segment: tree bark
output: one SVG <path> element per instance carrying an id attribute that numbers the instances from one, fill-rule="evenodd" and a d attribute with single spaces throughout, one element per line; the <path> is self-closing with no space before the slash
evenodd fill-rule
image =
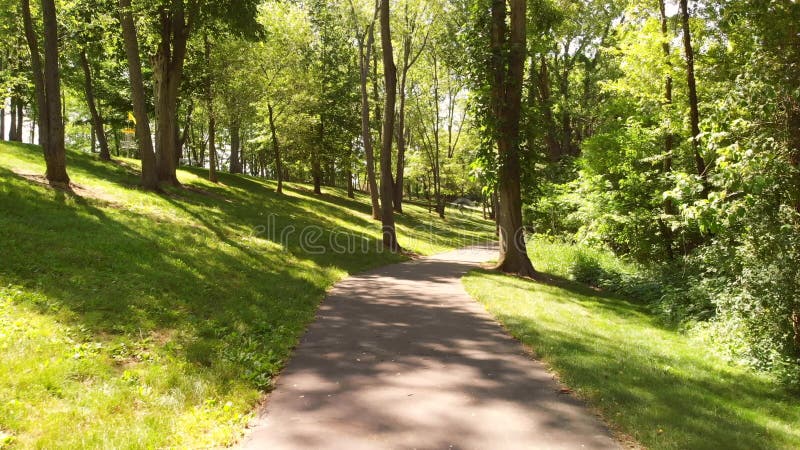
<path id="1" fill-rule="evenodd" d="M 673 81 L 671 75 L 670 49 L 668 29 L 668 20 L 666 15 L 665 0 L 659 0 L 662 40 L 662 50 L 666 66 L 668 71 L 665 77 L 664 86 L 664 101 L 666 113 L 669 114 L 673 103 L 672 90 L 672 85 Z M 665 254 L 670 261 L 674 259 L 673 243 L 674 239 L 672 229 L 662 219 L 658 219 L 658 225 L 664 241 Z M 674 139 L 671 130 L 667 129 L 664 139 L 664 150 L 663 173 L 670 173 L 672 170 L 672 155 L 674 143 Z M 677 213 L 675 206 L 668 197 L 663 204 L 665 214 L 672 215 Z"/>
<path id="2" fill-rule="evenodd" d="M 217 157 L 215 145 L 215 134 L 216 122 L 213 101 L 213 81 L 210 74 L 206 74 L 206 102 L 208 117 L 208 143 L 209 165 L 209 181 L 216 183 L 218 182 L 217 169 Z M 204 37 L 205 61 L 207 66 L 210 65 L 211 51 L 211 44 L 206 33 Z"/>
<path id="3" fill-rule="evenodd" d="M 688 8 L 688 0 L 680 0 L 680 4 L 684 51 L 687 68 L 686 69 L 690 113 L 691 143 L 696 166 L 697 173 L 701 177 L 704 187 L 702 196 L 707 197 L 709 188 L 708 183 L 706 163 L 700 152 L 698 138 L 700 133 L 699 124 L 699 115 L 698 98 L 694 68 L 694 53 L 691 41 L 690 23 L 690 16 Z"/>
<path id="4" fill-rule="evenodd" d="M 371 200 L 372 219 L 379 220 L 381 216 L 375 168 L 374 153 L 370 122 L 370 102 L 367 87 L 371 57 L 374 41 L 374 26 L 376 17 L 374 17 L 367 30 L 367 41 L 365 45 L 364 36 L 358 36 L 359 54 L 360 83 L 361 103 L 361 120 L 362 142 L 365 152 L 367 179 L 367 184 Z M 375 16 L 378 11 L 376 5 Z"/>
<path id="5" fill-rule="evenodd" d="M 17 122 L 16 127 L 16 135 L 15 140 L 18 142 L 23 142 L 24 120 L 24 110 L 25 104 L 22 99 L 18 99 L 16 104 L 17 110 L 16 118 Z"/>
<path id="6" fill-rule="evenodd" d="M 186 119 L 182 133 L 176 143 L 176 153 L 175 151 L 176 166 L 180 164 L 180 159 L 183 157 L 187 142 L 188 142 L 191 136 L 191 129 L 194 103 L 190 98 L 187 108 Z M 191 156 L 190 152 L 186 151 L 186 155 L 190 165 L 191 165 Z"/>
<path id="7" fill-rule="evenodd" d="M 3 95 L 0 99 L 0 141 L 6 140 L 6 128 L 5 113 L 6 97 Z M 4 61 L 2 57 L 0 57 L 0 72 L 2 72 L 5 67 L 4 65 Z"/>
<path id="8" fill-rule="evenodd" d="M 399 101 L 397 117 L 397 162 L 396 173 L 393 186 L 393 207 L 396 212 L 402 213 L 403 188 L 404 182 L 405 154 L 408 134 L 406 129 L 405 118 L 406 89 L 408 72 L 420 55 L 425 45 L 426 40 L 415 55 L 412 54 L 413 34 L 414 27 L 408 15 L 408 4 L 405 4 L 405 18 L 407 27 L 411 29 L 408 34 L 403 37 L 403 48 L 399 90 Z"/>
<path id="9" fill-rule="evenodd" d="M 17 113 L 16 100 L 14 96 L 11 96 L 9 103 L 9 111 L 10 115 L 9 126 L 8 141 L 16 141 L 17 129 L 17 122 L 16 117 Z"/>
<path id="10" fill-rule="evenodd" d="M 155 99 L 156 135 L 156 153 L 158 164 L 157 170 L 160 182 L 176 186 L 180 185 L 176 175 L 177 164 L 174 152 L 177 148 L 178 99 L 189 31 L 185 19 L 184 0 L 171 0 L 168 6 L 162 7 L 159 13 L 160 29 L 160 40 L 156 53 L 152 59 Z"/>
<path id="11" fill-rule="evenodd" d="M 397 90 L 396 66 L 394 62 L 391 38 L 389 0 L 382 0 L 380 10 L 381 41 L 384 71 L 385 93 L 383 131 L 383 136 L 380 161 L 381 173 L 381 212 L 383 243 L 384 247 L 392 251 L 400 251 L 401 247 L 397 241 L 394 219 L 393 203 L 392 148 L 395 113 L 394 115 Z"/>
<path id="12" fill-rule="evenodd" d="M 564 154 L 560 143 L 557 134 L 552 104 L 552 97 L 550 79 L 547 60 L 544 54 L 540 54 L 540 66 L 535 78 L 539 101 L 540 109 L 544 122 L 544 139 L 547 149 L 550 162 L 556 162 L 560 160 Z"/>
<path id="13" fill-rule="evenodd" d="M 236 174 L 241 173 L 240 153 L 241 133 L 239 121 L 235 119 L 231 123 L 229 128 L 231 141 L 230 168 L 230 173 Z"/>
<path id="14" fill-rule="evenodd" d="M 141 184 L 146 189 L 158 189 L 158 178 L 155 153 L 153 147 L 149 121 L 147 110 L 139 50 L 138 39 L 132 13 L 130 0 L 119 0 L 120 18 L 124 44 L 128 65 L 129 80 L 131 87 L 133 112 L 135 119 L 135 127 L 141 164 Z"/>
<path id="15" fill-rule="evenodd" d="M 275 161 L 275 165 L 277 185 L 276 193 L 283 193 L 282 185 L 283 179 L 283 168 L 280 149 L 275 127 L 273 107 L 271 103 L 267 103 L 268 108 L 269 124 Z"/>
<path id="16" fill-rule="evenodd" d="M 61 96 L 58 54 L 58 35 L 55 4 L 54 0 L 42 0 L 41 5 L 44 30 L 44 59 L 43 63 L 39 53 L 38 42 L 32 20 L 29 0 L 22 0 L 22 8 L 25 33 L 31 55 L 31 64 L 39 113 L 40 143 L 43 149 L 46 166 L 46 177 L 51 184 L 58 184 L 69 185 L 69 179 L 66 169 L 66 157 L 64 139 L 64 126 L 61 108 Z M 18 124 L 18 133 L 21 133 L 21 128 Z"/>
<path id="17" fill-rule="evenodd" d="M 80 61 L 84 75 L 84 89 L 88 108 L 90 112 L 92 124 L 92 128 L 99 147 L 100 152 L 99 156 L 101 160 L 107 161 L 111 160 L 107 138 L 105 133 L 103 120 L 97 108 L 94 93 L 91 69 L 87 57 L 85 48 L 82 48 L 80 54 Z"/>
<path id="18" fill-rule="evenodd" d="M 322 177 L 323 175 L 319 148 L 313 148 L 311 156 L 312 174 L 313 188 L 313 192 L 318 195 L 321 195 L 321 191 Z M 319 146 L 325 146 L 325 130 L 323 117 L 320 114 L 319 135 Z"/>
<path id="19" fill-rule="evenodd" d="M 509 0 L 510 8 L 510 29 L 506 25 L 506 0 L 493 0 L 491 6 L 492 19 L 491 24 L 491 90 L 493 122 L 497 124 L 496 136 L 499 160 L 498 181 L 498 225 L 500 240 L 500 251 L 496 268 L 505 272 L 531 277 L 536 275 L 527 253 L 522 223 L 520 181 L 519 136 L 519 126 L 521 111 L 521 101 L 526 45 L 526 0 Z"/>

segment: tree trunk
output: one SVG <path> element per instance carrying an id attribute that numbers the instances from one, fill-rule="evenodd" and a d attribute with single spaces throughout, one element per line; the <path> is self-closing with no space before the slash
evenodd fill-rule
<path id="1" fill-rule="evenodd" d="M 85 47 L 80 50 L 80 61 L 84 75 L 84 89 L 88 108 L 90 112 L 92 124 L 92 129 L 100 150 L 100 159 L 106 161 L 111 160 L 107 138 L 104 130 L 104 126 L 102 118 L 97 108 L 94 93 L 91 69 L 87 57 Z M 92 144 L 94 145 L 94 139 Z"/>
<path id="2" fill-rule="evenodd" d="M 176 186 L 180 185 L 176 175 L 176 158 L 174 153 L 177 148 L 178 99 L 183 70 L 188 34 L 188 28 L 185 21 L 184 4 L 183 0 L 171 0 L 168 7 L 162 8 L 160 12 L 160 41 L 153 59 L 153 74 L 155 98 L 156 136 L 156 153 L 158 164 L 158 181 Z"/>
<path id="3" fill-rule="evenodd" d="M 139 153 L 141 161 L 141 184 L 146 189 L 158 189 L 158 175 L 156 169 L 156 160 L 153 146 L 145 97 L 137 33 L 134 23 L 130 0 L 119 0 L 120 16 L 124 45 L 128 64 L 129 80 L 131 87 L 133 112 L 135 119 L 135 127 Z"/>
<path id="4" fill-rule="evenodd" d="M 372 219 L 379 220 L 381 216 L 375 168 L 374 154 L 370 122 L 370 102 L 367 90 L 367 84 L 372 50 L 374 42 L 374 28 L 375 18 L 370 25 L 367 32 L 367 41 L 365 46 L 363 37 L 358 38 L 359 52 L 361 106 L 362 142 L 365 152 L 367 179 L 367 184 L 371 200 Z"/>
<path id="5" fill-rule="evenodd" d="M 231 153 L 230 154 L 230 173 L 237 174 L 242 172 L 240 160 L 240 141 L 241 143 L 240 126 L 238 120 L 233 120 L 230 125 Z"/>
<path id="6" fill-rule="evenodd" d="M 354 200 L 354 187 L 353 172 L 352 168 L 353 164 L 353 148 L 351 144 L 348 150 L 346 161 L 347 161 L 347 166 L 345 172 L 345 177 L 347 181 L 347 197 Z"/>
<path id="7" fill-rule="evenodd" d="M 550 83 L 550 78 L 548 68 L 548 63 L 544 54 L 540 54 L 540 66 L 536 78 L 536 85 L 539 99 L 540 109 L 544 122 L 544 139 L 548 152 L 548 157 L 551 162 L 556 162 L 562 159 L 564 152 L 558 139 L 552 105 L 552 97 Z"/>
<path id="8" fill-rule="evenodd" d="M 321 161 L 319 147 L 312 149 L 311 160 L 312 170 L 313 192 L 318 195 L 321 195 L 321 191 L 322 177 L 323 175 Z M 323 117 L 320 115 L 319 133 L 318 140 L 320 146 L 325 146 L 325 131 Z"/>
<path id="9" fill-rule="evenodd" d="M 518 274 L 522 276 L 535 276 L 535 272 L 527 253 L 522 223 L 519 156 L 519 126 L 526 43 L 526 4 L 524 0 L 510 0 L 510 30 L 506 25 L 506 0 L 493 0 L 491 7 L 492 18 L 491 33 L 491 48 L 492 52 L 491 67 L 491 90 L 493 123 L 497 124 L 496 136 L 499 160 L 498 179 L 498 225 L 500 241 L 500 251 L 496 268 L 505 272 Z"/>
<path id="10" fill-rule="evenodd" d="M 277 137 L 272 104 L 268 102 L 269 124 L 275 160 L 275 165 L 277 185 L 276 193 L 282 193 L 283 172 L 283 168 L 278 138 Z"/>
<path id="11" fill-rule="evenodd" d="M 217 167 L 217 155 L 215 145 L 215 133 L 216 121 L 214 115 L 211 111 L 212 106 L 209 106 L 208 141 L 209 169 L 209 181 L 216 183 L 218 182 Z"/>
<path id="12" fill-rule="evenodd" d="M 688 0 L 680 0 L 681 17 L 685 58 L 687 66 L 686 71 L 687 76 L 688 96 L 690 111 L 691 141 L 697 172 L 702 179 L 704 188 L 702 196 L 707 197 L 709 189 L 707 175 L 707 166 L 700 152 L 698 138 L 700 133 L 699 124 L 699 116 L 698 99 L 694 69 L 694 53 L 691 41 L 690 24 L 690 17 L 688 9 Z"/>
<path id="13" fill-rule="evenodd" d="M 403 187 L 405 160 L 406 141 L 405 122 L 405 110 L 406 92 L 407 74 L 410 67 L 409 63 L 411 50 L 411 36 L 406 36 L 403 42 L 403 49 L 399 93 L 399 105 L 397 117 L 397 162 L 396 175 L 394 180 L 393 203 L 394 211 L 402 214 Z"/>
<path id="14" fill-rule="evenodd" d="M 397 85 L 396 67 L 394 62 L 391 38 L 389 0 L 381 1 L 380 14 L 381 38 L 384 71 L 385 93 L 383 135 L 380 163 L 381 173 L 381 212 L 383 243 L 384 247 L 392 251 L 400 251 L 401 247 L 397 241 L 394 219 L 393 202 L 392 149 L 395 113 L 394 115 L 397 90 Z"/>
<path id="15" fill-rule="evenodd" d="M 9 103 L 9 111 L 10 115 L 9 126 L 8 141 L 16 141 L 16 135 L 17 123 L 16 119 L 17 111 L 15 96 L 11 96 Z"/>
<path id="16" fill-rule="evenodd" d="M 215 134 L 216 122 L 213 101 L 213 81 L 209 73 L 206 76 L 206 96 L 208 119 L 208 143 L 209 165 L 209 180 L 214 183 L 218 183 L 217 168 L 217 157 L 215 145 Z M 206 33 L 204 39 L 205 58 L 206 66 L 210 66 L 211 50 L 211 44 Z"/>
<path id="17" fill-rule="evenodd" d="M 5 92 L 1 98 L 0 96 L 0 142 L 6 139 L 5 135 L 6 131 L 6 125 L 5 116 L 6 108 L 5 110 L 6 101 Z M 3 65 L 4 60 L 0 57 L 0 74 L 4 69 L 4 63 Z"/>
<path id="18" fill-rule="evenodd" d="M 21 0 L 25 33 L 30 51 L 32 72 L 39 113 L 40 143 L 42 147 L 46 164 L 46 177 L 51 184 L 59 184 L 68 185 L 69 179 L 66 169 L 66 158 L 64 140 L 64 127 L 61 106 L 61 96 L 58 51 L 58 42 L 56 13 L 54 0 L 42 0 L 41 5 L 44 30 L 44 59 L 43 63 L 39 52 L 38 41 L 33 25 L 29 0 Z M 22 127 L 18 124 L 17 130 L 20 135 Z M 18 121 L 21 116 L 18 112 Z"/>
<path id="19" fill-rule="evenodd" d="M 194 105 L 192 99 L 189 99 L 187 110 L 186 119 L 182 133 L 178 140 L 176 142 L 176 149 L 175 153 L 176 163 L 176 167 L 180 164 L 180 160 L 183 156 L 185 152 L 190 165 L 191 165 L 191 152 L 185 151 L 186 145 L 191 136 L 191 128 L 193 112 L 193 107 Z"/>
<path id="20" fill-rule="evenodd" d="M 25 105 L 23 100 L 20 98 L 16 104 L 17 109 L 16 120 L 17 118 L 16 130 L 16 135 L 15 140 L 18 142 L 23 142 L 24 118 L 24 107 Z"/>
<path id="21" fill-rule="evenodd" d="M 662 40 L 663 38 L 662 49 L 668 71 L 665 77 L 664 92 L 664 101 L 666 112 L 669 115 L 672 105 L 672 84 L 670 56 L 670 49 L 668 29 L 668 20 L 666 15 L 665 0 L 659 0 Z M 658 225 L 663 238 L 666 256 L 670 260 L 674 260 L 673 243 L 674 239 L 672 229 L 662 219 L 658 219 Z M 664 154 L 663 169 L 664 173 L 670 173 L 672 169 L 672 155 L 674 143 L 674 138 L 670 130 L 667 130 L 664 139 Z M 677 213 L 671 200 L 668 197 L 663 204 L 665 214 L 672 215 Z"/>

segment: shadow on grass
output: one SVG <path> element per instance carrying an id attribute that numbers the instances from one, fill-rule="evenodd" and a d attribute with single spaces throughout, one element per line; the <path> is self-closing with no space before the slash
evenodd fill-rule
<path id="1" fill-rule="evenodd" d="M 465 280 L 468 290 L 478 299 L 519 339 L 532 347 L 537 354 L 557 371 L 565 383 L 585 396 L 611 423 L 649 448 L 738 449 L 775 448 L 798 448 L 800 444 L 800 408 L 795 397 L 766 378 L 728 364 L 701 343 L 663 327 L 640 306 L 557 277 L 545 284 L 483 271 L 474 271 Z"/>

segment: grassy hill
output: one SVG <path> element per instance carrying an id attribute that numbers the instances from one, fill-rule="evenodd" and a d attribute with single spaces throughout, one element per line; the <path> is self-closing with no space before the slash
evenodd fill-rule
<path id="1" fill-rule="evenodd" d="M 606 268 L 622 268 L 620 261 L 611 255 L 545 239 L 536 239 L 528 248 L 534 266 L 552 279 L 543 283 L 481 270 L 472 271 L 462 279 L 467 291 L 503 324 L 511 334 L 534 350 L 537 357 L 549 365 L 563 383 L 591 405 L 628 444 L 630 436 L 647 449 L 800 449 L 800 405 L 796 394 L 782 387 L 766 375 L 732 364 L 699 330 L 682 330 L 666 324 L 636 300 L 589 287 L 572 279 L 575 266 L 588 256 Z"/>
<path id="2" fill-rule="evenodd" d="M 206 171 L 189 167 L 178 171 L 184 187 L 157 194 L 137 190 L 137 162 L 129 159 L 105 164 L 86 154 L 70 152 L 67 160 L 74 185 L 72 193 L 53 189 L 43 184 L 44 165 L 38 147 L 0 142 L 0 448 L 106 447 L 111 448 L 198 447 L 224 445 L 235 441 L 311 318 L 326 289 L 347 274 L 400 260 L 402 256 L 379 251 L 379 224 L 370 218 L 368 197 L 362 194 L 350 201 L 340 189 L 323 189 L 327 193 L 316 197 L 303 185 L 288 183 L 284 195 L 274 193 L 274 183 L 250 177 L 221 174 L 218 186 L 205 181 Z M 408 205 L 398 220 L 399 241 L 414 253 L 431 254 L 492 237 L 493 226 L 476 215 L 453 214 L 443 222 L 419 206 Z"/>

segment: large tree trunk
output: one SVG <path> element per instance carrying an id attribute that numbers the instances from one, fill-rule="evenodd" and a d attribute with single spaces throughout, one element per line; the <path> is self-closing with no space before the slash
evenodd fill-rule
<path id="1" fill-rule="evenodd" d="M 283 172 L 283 168 L 280 149 L 275 127 L 273 107 L 271 103 L 268 102 L 269 124 L 275 160 L 275 165 L 277 185 L 276 193 L 282 193 Z"/>
<path id="2" fill-rule="evenodd" d="M 519 139 L 519 126 L 526 43 L 526 0 L 510 0 L 510 31 L 506 25 L 506 0 L 492 0 L 491 48 L 492 52 L 491 67 L 491 89 L 493 122 L 497 124 L 496 136 L 499 160 L 498 181 L 498 223 L 500 242 L 500 251 L 496 268 L 505 272 L 518 274 L 524 276 L 532 276 L 536 274 L 527 254 L 521 210 Z"/>
<path id="3" fill-rule="evenodd" d="M 120 16 L 124 45 L 128 64 L 129 81 L 131 86 L 133 113 L 135 118 L 135 126 L 141 165 L 141 184 L 146 189 L 158 189 L 158 176 L 156 168 L 156 160 L 152 140 L 146 103 L 137 34 L 132 15 L 130 0 L 119 0 Z"/>
<path id="4" fill-rule="evenodd" d="M 69 184 L 69 179 L 66 169 L 66 158 L 64 136 L 64 119 L 62 113 L 62 95 L 60 83 L 59 58 L 58 27 L 54 0 L 42 0 L 41 4 L 42 10 L 44 30 L 44 81 L 47 105 L 46 113 L 48 117 L 49 140 L 45 155 L 47 169 L 46 176 L 51 183 L 58 183 Z M 45 115 L 45 110 L 39 109 L 39 116 Z"/>
<path id="5" fill-rule="evenodd" d="M 105 133 L 103 120 L 97 108 L 94 93 L 91 69 L 87 57 L 85 48 L 82 48 L 80 54 L 80 61 L 84 75 L 84 89 L 88 108 L 90 112 L 92 124 L 92 128 L 100 149 L 100 159 L 106 161 L 111 161 L 107 138 Z"/>
<path id="6" fill-rule="evenodd" d="M 55 4 L 54 0 L 42 0 L 41 5 L 44 30 L 44 65 L 39 54 L 38 42 L 31 15 L 29 0 L 22 0 L 23 19 L 26 37 L 31 55 L 31 64 L 39 113 L 40 143 L 43 149 L 46 166 L 46 177 L 51 184 L 69 184 L 69 179 L 66 169 L 66 158 L 64 140 L 64 126 L 61 107 L 61 96 L 58 54 L 58 35 Z M 18 124 L 18 131 L 21 135 L 21 128 Z"/>
<path id="7" fill-rule="evenodd" d="M 177 148 L 178 99 L 183 70 L 188 34 L 188 28 L 185 21 L 184 4 L 182 0 L 172 0 L 167 7 L 162 8 L 160 12 L 160 42 L 153 58 L 153 73 L 155 97 L 156 129 L 156 152 L 158 163 L 158 177 L 160 182 L 178 186 L 180 185 L 176 175 L 176 158 L 174 153 Z"/>
<path id="8" fill-rule="evenodd" d="M 392 251 L 399 251 L 401 248 L 397 240 L 394 220 L 393 201 L 392 148 L 397 87 L 396 67 L 394 62 L 391 38 L 389 0 L 382 0 L 380 10 L 381 39 L 385 86 L 384 120 L 383 125 L 383 137 L 380 162 L 381 174 L 381 212 L 383 243 L 384 247 Z"/>
<path id="9" fill-rule="evenodd" d="M 374 29 L 375 17 L 370 25 L 367 32 L 367 41 L 365 45 L 363 36 L 358 39 L 359 51 L 361 106 L 362 141 L 365 152 L 367 179 L 367 185 L 371 200 L 372 217 L 377 220 L 380 219 L 380 212 L 379 195 L 376 178 L 373 145 L 370 123 L 370 102 L 367 90 L 367 84 L 369 73 L 369 68 L 374 40 Z"/>
<path id="10" fill-rule="evenodd" d="M 700 134 L 699 123 L 699 116 L 698 99 L 694 69 L 694 53 L 691 41 L 690 24 L 690 17 L 688 7 L 688 0 L 680 0 L 681 17 L 685 58 L 687 66 L 686 70 L 690 113 L 691 141 L 697 172 L 703 181 L 704 188 L 702 193 L 703 197 L 707 197 L 709 188 L 707 177 L 707 168 L 706 163 L 700 152 L 698 139 Z"/>

